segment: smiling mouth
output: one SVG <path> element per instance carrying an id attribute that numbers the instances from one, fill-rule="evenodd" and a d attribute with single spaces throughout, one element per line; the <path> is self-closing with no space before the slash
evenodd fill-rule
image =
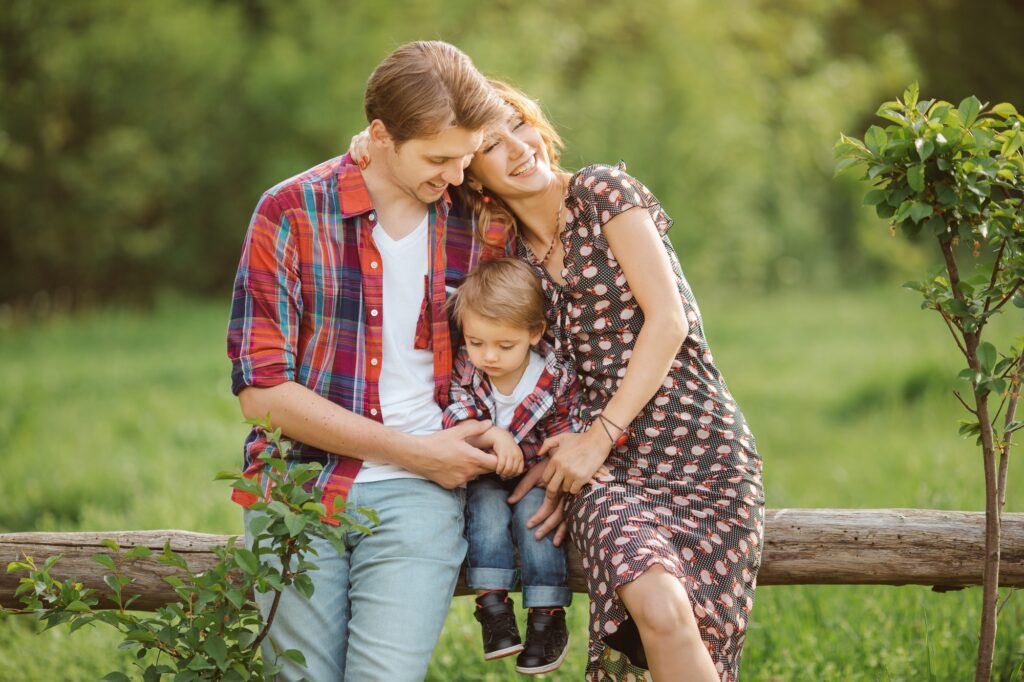
<path id="1" fill-rule="evenodd" d="M 532 170 L 536 167 L 536 157 L 531 155 L 531 158 L 524 163 L 519 166 L 509 174 L 513 176 L 518 176 L 528 172 Z"/>
<path id="2" fill-rule="evenodd" d="M 447 183 L 440 183 L 440 184 L 428 181 L 427 184 L 428 186 L 437 191 L 443 191 L 448 187 Z"/>

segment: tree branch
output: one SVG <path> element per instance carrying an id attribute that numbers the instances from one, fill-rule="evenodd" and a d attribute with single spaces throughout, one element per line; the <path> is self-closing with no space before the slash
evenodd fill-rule
<path id="1" fill-rule="evenodd" d="M 988 288 L 989 292 L 994 288 L 1007 242 L 1008 241 L 1004 238 L 997 253 L 993 266 L 993 269 Z M 983 312 L 988 313 L 992 300 L 992 296 L 986 296 L 986 300 Z"/>

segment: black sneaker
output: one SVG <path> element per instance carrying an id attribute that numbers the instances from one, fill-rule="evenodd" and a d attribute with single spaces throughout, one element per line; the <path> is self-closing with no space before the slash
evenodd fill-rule
<path id="1" fill-rule="evenodd" d="M 569 636 L 566 626 L 564 609 L 560 608 L 550 609 L 531 609 L 529 613 L 525 648 L 517 659 L 516 669 L 518 673 L 533 675 L 551 672 L 560 667 L 568 651 L 569 645 Z"/>
<path id="2" fill-rule="evenodd" d="M 521 652 L 523 647 L 515 616 L 512 600 L 502 591 L 494 591 L 476 598 L 475 618 L 481 623 L 484 653 L 485 660 L 494 660 Z"/>

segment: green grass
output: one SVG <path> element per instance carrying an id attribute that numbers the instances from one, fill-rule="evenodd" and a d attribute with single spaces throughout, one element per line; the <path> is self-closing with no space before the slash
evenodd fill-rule
<path id="1" fill-rule="evenodd" d="M 151 314 L 105 311 L 0 329 L 0 496 L 0 527 L 3 531 L 178 528 L 210 532 L 240 533 L 240 513 L 228 500 L 226 485 L 211 481 L 216 471 L 237 466 L 245 428 L 230 390 L 223 340 L 227 306 L 166 299 Z M 955 434 L 962 411 L 950 393 L 961 362 L 939 319 L 919 309 L 915 295 L 893 287 L 854 292 L 826 292 L 733 298 L 704 294 L 698 286 L 708 333 L 719 364 L 755 432 L 763 459 L 769 507 L 916 507 L 982 510 L 982 471 L 976 448 Z M 955 680 L 972 678 L 980 589 L 938 595 L 923 587 L 803 586 L 759 589 L 743 660 L 744 681 L 831 680 Z M 69 636 L 64 629 L 36 635 L 37 626 L 25 618 L 6 618 L 0 625 L 0 680 L 95 680 L 111 669 L 131 670 L 130 662 L 115 649 L 116 639 L 99 629 Z M 456 599 L 430 669 L 431 680 L 518 680 L 510 660 L 484 664 L 470 600 Z M 996 658 L 997 680 L 1024 680 L 1024 595 L 1015 595 L 1002 612 Z M 586 597 L 579 594 L 570 614 L 575 644 L 569 660 L 550 680 L 580 679 L 585 659 Z M 1007 510 L 1024 512 L 1024 471 L 1018 457 L 1011 465 Z M 1019 310 L 1013 309 L 995 329 L 1003 339 L 1024 330 Z"/>

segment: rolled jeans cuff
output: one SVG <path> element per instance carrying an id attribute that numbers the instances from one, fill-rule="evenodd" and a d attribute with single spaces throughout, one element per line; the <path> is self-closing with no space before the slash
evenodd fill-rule
<path id="1" fill-rule="evenodd" d="M 469 567 L 466 573 L 466 580 L 469 588 L 475 590 L 505 590 L 510 591 L 516 586 L 517 570 L 511 569 L 476 567 Z"/>
<path id="2" fill-rule="evenodd" d="M 523 606 L 527 608 L 550 607 L 561 606 L 565 607 L 570 605 L 572 600 L 572 592 L 565 586 L 529 586 L 523 586 Z"/>

